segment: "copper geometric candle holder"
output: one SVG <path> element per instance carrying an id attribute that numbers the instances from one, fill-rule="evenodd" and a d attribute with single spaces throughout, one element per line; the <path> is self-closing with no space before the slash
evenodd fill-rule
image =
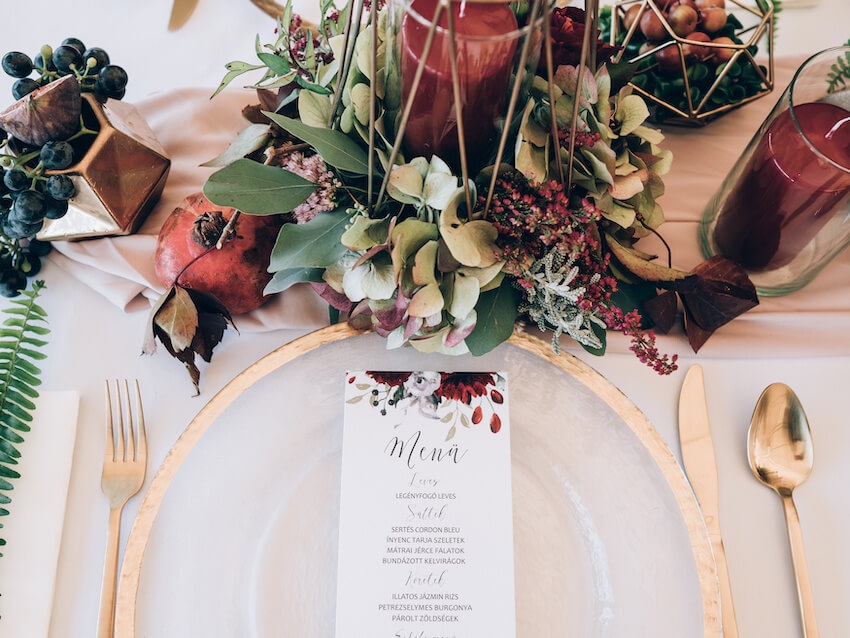
<path id="1" fill-rule="evenodd" d="M 104 104 L 88 92 L 82 95 L 84 118 L 96 121 L 98 129 L 96 137 L 80 161 L 64 170 L 46 171 L 46 175 L 63 174 L 70 177 L 76 188 L 76 194 L 69 202 L 68 212 L 60 219 L 52 220 L 46 219 L 43 229 L 36 235 L 39 240 L 64 240 L 130 234 L 135 231 L 161 195 L 170 167 L 170 161 L 148 125 L 133 105 L 109 98 Z"/>

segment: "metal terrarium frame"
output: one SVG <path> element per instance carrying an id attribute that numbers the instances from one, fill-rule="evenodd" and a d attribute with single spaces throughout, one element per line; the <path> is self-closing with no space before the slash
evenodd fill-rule
<path id="1" fill-rule="evenodd" d="M 661 50 L 672 46 L 677 48 L 688 109 L 684 110 L 634 83 L 630 83 L 635 91 L 652 102 L 672 111 L 677 117 L 673 122 L 688 124 L 703 124 L 722 114 L 766 95 L 772 91 L 774 86 L 774 20 L 775 14 L 773 0 L 757 0 L 749 2 L 745 0 L 729 0 L 730 4 L 753 17 L 756 23 L 741 30 L 737 35 L 748 37 L 739 44 L 721 44 L 690 40 L 675 33 L 655 0 L 623 0 L 617 2 L 612 13 L 610 42 L 624 47 L 614 58 L 614 62 L 640 62 L 653 56 Z M 686 45 L 732 50 L 733 54 L 708 90 L 697 100 L 693 99 L 691 79 L 688 74 L 684 48 Z M 736 102 L 708 108 L 710 101 L 739 60 L 752 67 L 762 82 L 762 89 Z M 626 55 L 626 48 L 639 31 L 640 20 L 646 11 L 651 11 L 660 19 L 669 39 L 629 59 Z M 768 58 L 766 71 L 763 71 L 750 49 L 766 35 Z M 641 7 L 619 43 L 620 26 L 628 10 L 634 6 Z"/>

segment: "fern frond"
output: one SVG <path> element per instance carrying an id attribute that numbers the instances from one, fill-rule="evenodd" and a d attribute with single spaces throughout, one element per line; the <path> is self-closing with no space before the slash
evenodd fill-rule
<path id="1" fill-rule="evenodd" d="M 30 291 L 23 291 L 21 297 L 11 300 L 11 306 L 3 310 L 8 316 L 0 328 L 0 505 L 11 504 L 11 497 L 6 493 L 14 489 L 11 481 L 20 478 L 20 473 L 14 468 L 22 454 L 16 447 L 25 440 L 20 433 L 29 432 L 35 405 L 34 400 L 39 396 L 35 387 L 42 383 L 38 377 L 40 370 L 33 362 L 43 360 L 46 355 L 39 350 L 48 343 L 40 338 L 51 331 L 45 326 L 47 314 L 35 301 L 44 287 L 44 281 L 35 281 Z M 0 517 L 8 515 L 10 510 L 0 506 Z M 0 537 L 0 548 L 7 543 Z"/>
<path id="2" fill-rule="evenodd" d="M 847 82 L 850 81 L 850 50 L 842 56 L 839 56 L 834 64 L 832 64 L 830 70 L 827 75 L 827 83 L 828 87 L 827 92 L 831 94 L 847 88 Z M 843 46 L 850 46 L 850 39 Z"/>

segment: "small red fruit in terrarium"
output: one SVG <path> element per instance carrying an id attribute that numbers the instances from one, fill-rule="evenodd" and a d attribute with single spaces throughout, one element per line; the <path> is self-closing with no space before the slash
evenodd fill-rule
<path id="1" fill-rule="evenodd" d="M 705 46 L 700 46 L 696 44 L 683 43 L 683 51 L 687 59 L 688 58 L 694 58 L 701 61 L 707 59 L 712 53 L 712 48 Z M 684 37 L 688 40 L 699 42 L 708 42 L 712 39 L 705 33 L 700 31 L 696 31 Z"/>
<path id="2" fill-rule="evenodd" d="M 156 274 L 165 287 L 175 284 L 215 296 L 234 315 L 244 313 L 256 308 L 266 301 L 263 291 L 271 277 L 267 270 L 270 257 L 281 223 L 278 215 L 260 216 L 242 214 L 235 223 L 233 232 L 220 248 L 214 248 L 226 224 L 234 213 L 233 209 L 215 206 L 199 192 L 186 198 L 172 213 L 162 226 L 158 239 L 155 255 Z"/>
<path id="3" fill-rule="evenodd" d="M 655 41 L 659 41 L 664 39 L 669 35 L 661 21 L 655 13 L 650 10 L 646 10 L 640 20 L 640 30 L 647 39 Z"/>
<path id="4" fill-rule="evenodd" d="M 713 54 L 713 60 L 719 64 L 727 62 L 730 60 L 736 51 L 735 49 L 728 48 L 710 47 Z M 710 41 L 715 44 L 730 45 L 735 45 L 734 41 L 731 38 L 723 36 L 714 39 Z"/>
<path id="5" fill-rule="evenodd" d="M 504 401 L 503 395 L 498 391 L 494 389 L 494 390 L 491 391 L 491 398 L 494 403 L 498 404 L 502 404 Z"/>
<path id="6" fill-rule="evenodd" d="M 666 73 L 673 73 L 677 71 L 681 72 L 681 58 L 678 47 L 674 45 L 663 48 L 655 53 L 655 58 L 658 64 L 660 70 Z"/>
<path id="7" fill-rule="evenodd" d="M 637 19 L 638 14 L 640 13 L 640 5 L 633 5 L 626 11 L 623 20 L 623 26 L 625 30 L 629 30 Z"/>
<path id="8" fill-rule="evenodd" d="M 725 8 L 725 0 L 694 0 L 697 9 L 700 10 L 706 9 L 712 7 Z"/>
<path id="9" fill-rule="evenodd" d="M 671 7 L 668 12 L 667 17 L 669 25 L 678 36 L 682 37 L 693 32 L 696 27 L 699 20 L 699 15 L 695 8 L 682 4 L 676 4 Z"/>
<path id="10" fill-rule="evenodd" d="M 724 9 L 717 7 L 711 7 L 701 10 L 699 16 L 702 27 L 707 33 L 714 33 L 724 28 L 727 21 L 727 15 Z"/>

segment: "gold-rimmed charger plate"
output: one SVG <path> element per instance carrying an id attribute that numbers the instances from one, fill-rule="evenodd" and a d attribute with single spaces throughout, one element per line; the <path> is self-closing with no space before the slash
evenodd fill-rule
<path id="1" fill-rule="evenodd" d="M 652 636 L 656 638 L 721 635 L 719 601 L 712 554 L 701 515 L 687 481 L 668 448 L 640 411 L 599 373 L 569 354 L 554 355 L 549 345 L 532 336 L 518 333 L 497 350 L 479 358 L 423 355 L 410 349 L 386 351 L 382 339 L 339 325 L 313 332 L 272 352 L 237 376 L 203 407 L 172 448 L 152 481 L 130 533 L 120 577 L 116 617 L 116 638 L 172 636 L 333 636 L 339 455 L 344 371 L 350 369 L 506 370 L 510 376 L 518 636 Z"/>

